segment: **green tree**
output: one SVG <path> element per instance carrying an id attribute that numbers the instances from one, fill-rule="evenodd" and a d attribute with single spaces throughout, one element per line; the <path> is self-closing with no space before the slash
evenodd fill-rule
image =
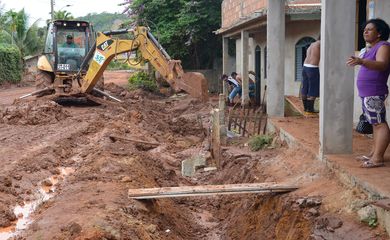
<path id="1" fill-rule="evenodd" d="M 74 19 L 74 18 L 71 13 L 65 10 L 55 11 L 54 14 L 54 19 L 57 20 L 70 20 Z"/>
<path id="2" fill-rule="evenodd" d="M 128 0 L 130 17 L 140 25 L 147 25 L 151 27 L 152 31 L 173 58 L 181 59 L 182 63 L 185 68 L 211 68 L 215 58 L 221 56 L 220 47 L 221 49 L 220 37 L 216 36 L 213 32 L 220 27 L 221 6 L 222 0 L 160 0 Z"/>
<path id="3" fill-rule="evenodd" d="M 19 49 L 21 53 L 22 57 L 32 54 L 38 53 L 42 48 L 42 40 L 41 42 L 42 35 L 38 33 L 40 32 L 37 23 L 40 20 L 36 20 L 31 26 L 28 26 L 28 18 L 23 8 L 18 12 L 11 10 L 5 13 L 6 18 L 4 30 L 10 35 L 11 43 L 12 44 L 16 45 Z"/>

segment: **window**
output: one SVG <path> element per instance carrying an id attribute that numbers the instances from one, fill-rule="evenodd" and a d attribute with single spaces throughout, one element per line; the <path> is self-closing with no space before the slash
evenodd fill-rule
<path id="1" fill-rule="evenodd" d="M 78 71 L 85 55 L 87 50 L 86 47 L 87 42 L 86 41 L 86 36 L 85 29 L 75 28 L 58 28 L 57 35 L 56 34 L 57 42 L 57 55 L 58 60 L 57 69 L 64 71 Z"/>
<path id="2" fill-rule="evenodd" d="M 316 40 L 310 37 L 305 37 L 301 39 L 300 39 L 295 46 L 295 81 L 302 81 L 302 70 L 304 61 L 306 57 L 306 53 L 307 49 L 313 41 L 314 43 L 315 41 Z"/>

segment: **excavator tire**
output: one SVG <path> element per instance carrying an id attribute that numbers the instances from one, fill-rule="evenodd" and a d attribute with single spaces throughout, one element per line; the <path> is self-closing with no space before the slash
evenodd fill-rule
<path id="1" fill-rule="evenodd" d="M 50 87 L 53 85 L 53 76 L 51 73 L 44 71 L 38 69 L 37 71 L 35 83 L 36 90 L 40 90 L 45 88 Z M 39 97 L 50 94 L 54 91 L 52 90 L 48 90 L 47 92 L 43 92 L 35 96 Z"/>

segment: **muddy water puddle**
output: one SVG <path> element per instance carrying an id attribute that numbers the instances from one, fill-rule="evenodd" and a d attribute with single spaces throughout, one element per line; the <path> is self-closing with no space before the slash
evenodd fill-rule
<path id="1" fill-rule="evenodd" d="M 60 173 L 58 175 L 54 175 L 42 181 L 39 188 L 36 192 L 35 197 L 36 200 L 29 202 L 25 202 L 23 206 L 17 205 L 15 206 L 13 211 L 18 219 L 12 226 L 4 228 L 0 228 L 0 240 L 6 240 L 17 235 L 21 231 L 27 228 L 33 221 L 30 216 L 37 210 L 39 206 L 40 206 L 51 198 L 55 196 L 56 185 L 60 182 L 64 180 L 66 176 L 72 174 L 75 170 L 69 167 L 64 168 L 59 168 Z"/>

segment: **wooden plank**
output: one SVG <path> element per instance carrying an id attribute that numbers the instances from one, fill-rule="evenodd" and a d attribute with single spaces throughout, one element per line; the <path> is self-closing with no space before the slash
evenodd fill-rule
<path id="1" fill-rule="evenodd" d="M 258 116 L 259 120 L 258 124 L 257 128 L 258 126 L 257 134 L 259 135 L 261 131 L 261 126 L 263 118 L 263 112 L 261 111 L 259 111 L 259 115 Z"/>
<path id="2" fill-rule="evenodd" d="M 267 121 L 269 119 L 265 118 L 263 130 L 263 134 L 265 134 L 266 133 Z"/>
<path id="3" fill-rule="evenodd" d="M 253 122 L 253 129 L 252 134 L 255 135 L 256 135 L 257 123 L 259 113 L 258 112 L 260 111 L 256 111 L 252 114 L 254 115 L 253 119 L 254 117 Z"/>
<path id="4" fill-rule="evenodd" d="M 244 130 L 243 121 L 244 123 L 245 110 L 245 106 L 241 108 L 240 111 L 240 117 L 239 130 L 241 135 L 243 136 L 245 135 Z"/>
<path id="5" fill-rule="evenodd" d="M 227 128 L 230 132 L 231 129 L 232 117 L 232 109 L 229 109 L 228 112 L 228 123 Z"/>
<path id="6" fill-rule="evenodd" d="M 233 127 L 233 128 L 235 131 L 238 124 L 238 118 L 239 114 L 238 116 L 239 113 L 237 113 L 238 109 L 235 109 L 233 108 L 235 114 L 233 114 L 237 117 L 233 118 L 233 124 L 234 122 Z"/>
<path id="7" fill-rule="evenodd" d="M 228 194 L 263 193 L 284 193 L 293 191 L 299 188 L 295 186 L 290 186 L 282 185 L 274 183 L 248 183 L 246 184 L 237 184 L 215 185 L 191 186 L 169 187 L 156 188 L 134 189 L 129 189 L 128 194 L 129 198 L 136 199 L 143 199 L 164 198 L 179 197 L 202 196 Z"/>
<path id="8" fill-rule="evenodd" d="M 247 117 L 248 117 L 250 113 L 250 109 L 249 107 L 245 108 L 245 106 L 243 110 L 244 110 L 243 128 L 243 132 L 242 136 L 244 137 L 245 136 L 245 132 L 249 133 L 248 134 L 248 136 L 250 135 L 249 131 L 246 130 L 247 122 Z"/>

